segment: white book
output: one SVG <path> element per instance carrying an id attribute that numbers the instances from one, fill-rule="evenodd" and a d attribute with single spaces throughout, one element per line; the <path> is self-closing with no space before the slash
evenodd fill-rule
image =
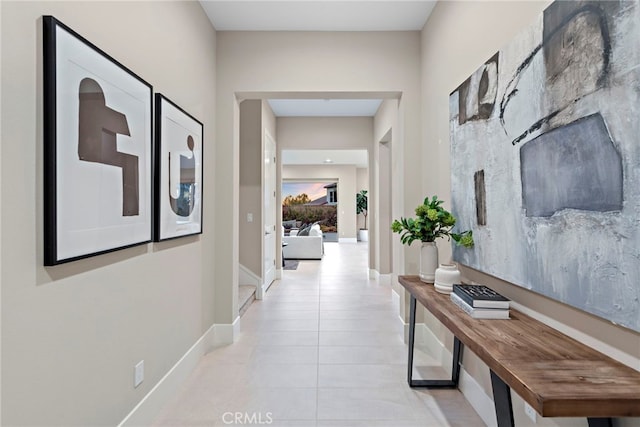
<path id="1" fill-rule="evenodd" d="M 454 293 L 450 294 L 451 301 L 472 317 L 478 319 L 509 319 L 509 309 L 494 309 L 474 308 L 469 305 L 457 295 Z"/>

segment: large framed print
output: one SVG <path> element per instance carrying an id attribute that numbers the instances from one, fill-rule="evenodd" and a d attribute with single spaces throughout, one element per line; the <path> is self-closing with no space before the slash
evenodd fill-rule
<path id="1" fill-rule="evenodd" d="M 640 333 L 640 86 L 640 1 L 554 1 L 518 35 L 471 74 L 450 96 L 452 211 L 462 229 L 473 229 L 474 249 L 455 247 L 453 260 L 610 321 Z"/>
<path id="2" fill-rule="evenodd" d="M 156 94 L 156 112 L 155 187 L 155 213 L 154 240 L 159 241 L 202 233 L 203 134 L 203 124 L 170 100 L 161 94 Z"/>
<path id="3" fill-rule="evenodd" d="M 44 82 L 44 265 L 49 266 L 72 261 L 148 242 L 151 238 L 152 216 L 152 86 L 101 50 L 52 16 L 43 16 Z"/>

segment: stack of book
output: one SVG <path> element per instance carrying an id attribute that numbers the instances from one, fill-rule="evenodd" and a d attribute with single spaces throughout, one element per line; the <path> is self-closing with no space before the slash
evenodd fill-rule
<path id="1" fill-rule="evenodd" d="M 474 318 L 483 319 L 509 319 L 509 308 L 510 300 L 484 285 L 453 284 L 453 291 L 450 295 L 451 300 L 459 307 Z"/>

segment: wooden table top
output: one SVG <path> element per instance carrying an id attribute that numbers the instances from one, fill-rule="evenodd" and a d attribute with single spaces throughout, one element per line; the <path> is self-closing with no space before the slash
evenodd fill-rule
<path id="1" fill-rule="evenodd" d="M 474 319 L 451 302 L 449 295 L 438 293 L 432 285 L 421 282 L 418 276 L 400 276 L 399 281 L 416 299 L 454 334 L 467 348 L 473 352 L 510 387 L 544 417 L 625 417 L 640 416 L 640 372 L 633 369 L 609 357 L 514 309 L 510 309 L 510 320 L 490 320 Z"/>

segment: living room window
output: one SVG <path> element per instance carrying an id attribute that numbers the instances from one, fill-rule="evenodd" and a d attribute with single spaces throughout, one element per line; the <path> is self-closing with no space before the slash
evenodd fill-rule
<path id="1" fill-rule="evenodd" d="M 329 190 L 328 191 L 328 203 L 335 204 L 337 203 L 337 193 L 336 189 L 331 189 Z"/>

